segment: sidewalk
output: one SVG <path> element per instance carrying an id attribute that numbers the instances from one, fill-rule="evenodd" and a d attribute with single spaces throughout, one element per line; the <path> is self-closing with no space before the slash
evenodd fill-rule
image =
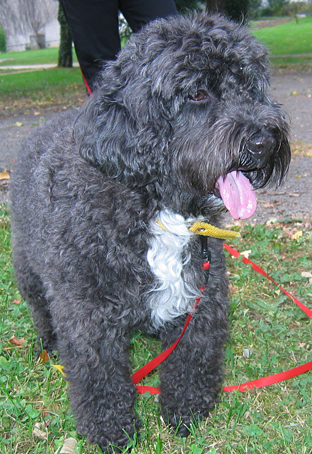
<path id="1" fill-rule="evenodd" d="M 45 64 L 25 65 L 1 65 L 1 59 L 0 62 L 0 71 L 3 70 L 35 70 L 57 68 L 57 66 L 55 63 L 49 64 Z M 79 67 L 79 63 L 75 62 L 73 64 L 74 67 Z"/>

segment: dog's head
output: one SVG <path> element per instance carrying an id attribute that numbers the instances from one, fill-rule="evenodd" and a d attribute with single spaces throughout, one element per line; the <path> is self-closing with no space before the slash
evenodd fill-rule
<path id="1" fill-rule="evenodd" d="M 98 88 L 84 110 L 80 121 L 80 154 L 107 175 L 130 187 L 141 188 L 153 187 L 160 200 L 163 196 L 173 209 L 182 211 L 181 201 L 196 200 L 210 208 L 220 209 L 223 205 L 221 198 L 234 217 L 247 217 L 252 214 L 254 200 L 252 188 L 260 188 L 270 182 L 279 184 L 287 171 L 290 159 L 290 151 L 288 139 L 288 127 L 282 108 L 267 95 L 269 81 L 267 51 L 245 28 L 218 15 L 196 14 L 187 17 L 176 17 L 166 20 L 158 20 L 145 27 L 140 33 L 133 35 L 115 62 L 109 63 L 99 78 Z"/>

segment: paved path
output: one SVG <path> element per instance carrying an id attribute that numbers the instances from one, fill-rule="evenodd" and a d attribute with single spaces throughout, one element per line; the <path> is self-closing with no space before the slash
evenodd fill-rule
<path id="1" fill-rule="evenodd" d="M 23 65 L 1 65 L 1 59 L 0 61 L 0 70 L 8 70 L 12 71 L 19 70 L 31 70 L 46 69 L 57 68 L 57 66 L 55 63 L 51 64 Z M 72 66 L 79 67 L 78 63 L 74 62 Z"/>

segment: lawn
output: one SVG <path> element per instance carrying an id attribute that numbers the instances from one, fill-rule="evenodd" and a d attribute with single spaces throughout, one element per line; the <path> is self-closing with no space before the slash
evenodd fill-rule
<path id="1" fill-rule="evenodd" d="M 252 33 L 265 44 L 267 45 L 272 55 L 279 55 L 312 54 L 312 17 L 307 17 L 305 18 L 300 18 L 298 23 L 294 20 L 280 25 L 253 30 Z"/>
<path id="2" fill-rule="evenodd" d="M 53 64 L 57 65 L 58 59 L 58 48 L 46 48 L 48 49 L 32 50 L 17 52 L 9 52 L 0 54 L 0 70 L 2 66 L 8 66 L 36 64 Z M 77 61 L 76 55 L 73 50 L 73 61 Z"/>
<path id="3" fill-rule="evenodd" d="M 79 67 L 67 68 L 57 68 L 58 49 L 53 48 L 39 50 L 20 52 L 13 52 L 0 54 L 0 113 L 8 115 L 17 111 L 27 111 L 44 107 L 59 106 L 59 108 L 74 106 L 79 105 L 86 97 L 86 91 L 82 79 Z M 1 67 L 9 65 L 13 67 L 17 65 L 43 64 L 54 63 L 54 68 L 31 71 L 22 71 L 18 69 L 11 71 Z"/>
<path id="4" fill-rule="evenodd" d="M 6 207 L 2 207 L 0 214 L 0 241 L 1 247 L 0 270 L 0 363 L 1 379 L 0 428 L 0 454 L 53 454 L 66 438 L 73 437 L 78 440 L 77 451 L 82 454 L 95 454 L 100 452 L 97 447 L 88 445 L 85 439 L 77 436 L 66 393 L 66 383 L 62 376 L 51 364 L 58 364 L 57 358 L 44 363 L 36 360 L 35 333 L 28 308 L 21 299 L 14 282 L 11 261 L 9 215 Z M 196 428 L 192 428 L 192 435 L 186 440 L 173 435 L 161 419 L 157 399 L 148 394 L 138 397 L 136 409 L 143 423 L 140 439 L 133 442 L 133 454 L 243 454 L 247 453 L 268 454 L 284 453 L 293 454 L 307 454 L 311 452 L 312 440 L 312 373 L 309 372 L 296 378 L 265 388 L 242 393 L 223 393 L 215 411 Z M 312 343 L 311 338 L 311 321 L 276 287 L 267 280 L 227 254 L 229 270 L 231 299 L 231 337 L 226 347 L 225 384 L 232 385 L 286 370 L 311 360 Z M 269 226 L 246 226 L 233 228 L 241 231 L 242 237 L 231 244 L 241 251 L 251 251 L 249 258 L 263 267 L 288 290 L 307 303 L 312 293 L 312 283 L 308 276 L 311 271 L 312 251 L 311 222 L 283 220 Z M 134 371 L 159 351 L 159 343 L 152 338 L 136 334 L 132 341 L 132 362 Z M 158 375 L 156 371 L 145 380 L 145 384 L 158 385 Z"/>
<path id="5" fill-rule="evenodd" d="M 60 109 L 80 105 L 86 98 L 86 91 L 82 80 L 81 73 L 79 68 L 57 68 L 28 72 L 19 72 L 7 75 L 0 75 L 0 114 L 7 115 L 21 111 L 25 113 L 39 108 L 47 108 L 51 107 Z"/>

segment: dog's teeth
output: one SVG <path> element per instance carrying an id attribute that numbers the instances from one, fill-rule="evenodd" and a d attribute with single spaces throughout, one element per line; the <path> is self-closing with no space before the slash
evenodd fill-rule
<path id="1" fill-rule="evenodd" d="M 256 197 L 251 184 L 241 171 L 233 171 L 228 173 L 224 179 L 222 176 L 218 178 L 216 185 L 220 192 L 224 204 L 234 219 L 245 219 L 250 217 L 256 209 L 257 205 Z"/>

